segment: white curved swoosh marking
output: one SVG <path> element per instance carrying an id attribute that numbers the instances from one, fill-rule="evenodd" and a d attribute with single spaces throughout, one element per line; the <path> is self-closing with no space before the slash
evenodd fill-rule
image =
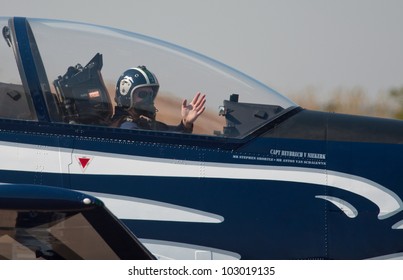
<path id="1" fill-rule="evenodd" d="M 371 260 L 403 260 L 403 253 L 394 253 L 396 254 L 392 254 L 380 256 L 368 259 Z"/>
<path id="2" fill-rule="evenodd" d="M 223 217 L 218 215 L 194 209 L 166 203 L 132 197 L 90 192 L 83 192 L 98 198 L 120 219 L 145 220 L 163 221 L 184 222 L 211 223 L 220 223 L 224 221 Z"/>
<path id="3" fill-rule="evenodd" d="M 385 219 L 403 210 L 403 203 L 397 195 L 388 189 L 370 180 L 349 174 L 327 170 L 315 169 L 307 168 L 289 167 L 238 165 L 215 165 L 210 168 L 206 166 L 205 177 L 214 178 L 252 179 L 261 180 L 272 180 L 290 182 L 304 183 L 316 185 L 329 186 L 351 192 L 366 198 L 378 206 L 379 210 L 378 219 Z"/>
<path id="4" fill-rule="evenodd" d="M 159 259 L 172 260 L 170 259 L 179 260 L 193 260 L 191 259 L 200 260 L 237 260 L 242 257 L 237 253 L 218 249 L 209 247 L 200 246 L 192 244 L 173 242 L 160 240 L 140 239 L 141 243 L 144 245 Z"/>
<path id="5" fill-rule="evenodd" d="M 400 221 L 396 223 L 392 226 L 392 229 L 403 229 L 403 220 L 401 221 Z"/>
<path id="6" fill-rule="evenodd" d="M 378 219 L 384 219 L 389 217 L 401 211 L 403 207 L 403 203 L 399 197 L 395 193 L 388 189 L 370 180 L 361 177 L 343 173 L 332 171 L 328 171 L 328 185 L 337 188 L 352 192 L 356 194 L 364 197 L 376 204 L 379 208 L 380 211 L 378 215 Z"/>
<path id="7" fill-rule="evenodd" d="M 347 217 L 352 218 L 353 218 L 357 217 L 358 213 L 357 209 L 352 205 L 346 201 L 342 200 L 342 199 L 330 196 L 327 196 L 317 195 L 316 198 L 322 199 L 330 202 L 340 209 L 341 211 L 345 213 Z"/>

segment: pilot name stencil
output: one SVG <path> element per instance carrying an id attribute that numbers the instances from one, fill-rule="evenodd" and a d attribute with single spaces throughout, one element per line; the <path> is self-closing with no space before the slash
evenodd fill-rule
<path id="1" fill-rule="evenodd" d="M 293 151 L 285 150 L 271 149 L 269 154 L 273 157 L 269 157 L 246 155 L 236 154 L 232 156 L 233 159 L 244 160 L 259 161 L 263 161 L 281 163 L 303 165 L 321 165 L 326 166 L 326 154 L 309 152 Z"/>

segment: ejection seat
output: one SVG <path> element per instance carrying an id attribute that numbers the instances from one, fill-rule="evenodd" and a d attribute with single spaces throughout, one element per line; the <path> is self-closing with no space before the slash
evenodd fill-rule
<path id="1" fill-rule="evenodd" d="M 97 53 L 88 63 L 84 68 L 80 64 L 68 67 L 67 71 L 63 76 L 59 76 L 53 83 L 56 89 L 57 94 L 61 104 L 62 113 L 63 117 L 63 121 L 76 124 L 107 125 L 109 124 L 113 111 L 112 103 L 101 74 L 101 70 L 103 65 L 102 54 Z"/>

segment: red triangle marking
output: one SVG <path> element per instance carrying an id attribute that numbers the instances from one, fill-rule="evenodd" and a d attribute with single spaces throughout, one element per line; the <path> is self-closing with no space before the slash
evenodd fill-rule
<path id="1" fill-rule="evenodd" d="M 79 161 L 82 167 L 83 168 L 85 169 L 88 164 L 90 160 L 90 158 L 86 158 L 85 157 L 81 158 L 78 158 Z"/>

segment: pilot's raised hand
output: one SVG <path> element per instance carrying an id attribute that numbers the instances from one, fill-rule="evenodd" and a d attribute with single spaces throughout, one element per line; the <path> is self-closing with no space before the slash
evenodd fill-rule
<path id="1" fill-rule="evenodd" d="M 188 104 L 186 98 L 182 103 L 181 113 L 182 117 L 182 122 L 185 127 L 190 128 L 199 116 L 203 113 L 205 109 L 206 95 L 202 95 L 199 91 L 194 97 L 192 101 Z"/>

